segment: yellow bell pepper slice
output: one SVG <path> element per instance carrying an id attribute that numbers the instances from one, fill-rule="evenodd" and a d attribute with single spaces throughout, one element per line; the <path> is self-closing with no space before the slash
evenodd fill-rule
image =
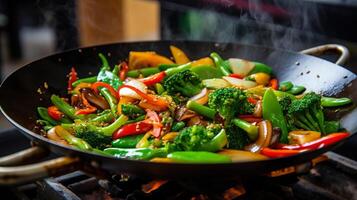
<path id="1" fill-rule="evenodd" d="M 176 64 L 185 64 L 191 61 L 189 59 L 186 55 L 182 50 L 172 45 L 171 44 L 170 49 L 172 54 L 174 58 Z"/>
<path id="2" fill-rule="evenodd" d="M 200 59 L 199 59 L 192 62 L 191 66 L 193 67 L 198 66 L 207 65 L 211 66 L 215 66 L 211 58 L 207 57 L 205 57 Z"/>
<path id="3" fill-rule="evenodd" d="M 143 52 L 131 51 L 129 54 L 129 69 L 138 69 L 146 67 L 156 67 L 161 64 L 174 64 L 173 61 L 168 58 L 151 51 Z"/>

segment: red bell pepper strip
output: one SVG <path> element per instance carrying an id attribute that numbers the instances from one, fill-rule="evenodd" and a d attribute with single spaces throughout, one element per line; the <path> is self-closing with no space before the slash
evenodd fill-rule
<path id="1" fill-rule="evenodd" d="M 59 120 L 65 115 L 55 106 L 51 106 L 49 107 L 48 107 L 47 111 L 49 116 L 53 119 L 58 121 Z"/>
<path id="2" fill-rule="evenodd" d="M 163 125 L 161 123 L 160 117 L 158 115 L 155 111 L 152 111 L 148 109 L 145 111 L 147 112 L 147 116 L 148 120 L 150 120 L 153 126 L 153 129 L 152 134 L 154 137 L 158 137 L 160 136 Z"/>
<path id="3" fill-rule="evenodd" d="M 269 83 L 270 87 L 274 89 L 274 90 L 278 90 L 279 86 L 278 81 L 277 79 L 271 79 Z"/>
<path id="4" fill-rule="evenodd" d="M 98 87 L 104 87 L 108 89 L 112 96 L 118 99 L 119 98 L 118 94 L 114 88 L 110 85 L 106 83 L 102 82 L 96 82 L 92 84 L 91 87 L 96 93 L 100 92 L 98 91 Z"/>
<path id="5" fill-rule="evenodd" d="M 258 100 L 256 100 L 256 99 L 252 97 L 248 97 L 247 100 L 248 102 L 255 105 L 255 103 L 256 105 Z"/>
<path id="6" fill-rule="evenodd" d="M 227 76 L 235 78 L 242 79 L 244 78 L 244 76 L 239 74 L 230 74 Z"/>
<path id="7" fill-rule="evenodd" d="M 277 158 L 291 156 L 298 154 L 307 150 L 295 150 L 277 149 L 273 149 L 265 147 L 266 148 L 262 148 L 260 152 L 261 154 L 271 158 Z"/>
<path id="8" fill-rule="evenodd" d="M 239 115 L 238 118 L 246 121 L 250 123 L 254 123 L 255 122 L 257 123 L 263 121 L 263 119 L 258 117 L 256 117 L 253 115 Z"/>
<path id="9" fill-rule="evenodd" d="M 129 69 L 129 68 L 126 62 L 122 62 L 120 65 L 120 69 L 119 76 L 120 80 L 124 81 L 126 78 L 127 73 Z"/>
<path id="10" fill-rule="evenodd" d="M 128 88 L 134 91 L 135 92 L 149 103 L 154 105 L 159 106 L 163 108 L 167 108 L 169 105 L 169 103 L 165 100 L 163 98 L 159 98 L 158 96 L 150 94 L 146 94 L 141 91 L 138 89 L 132 86 L 128 85 L 123 85 L 118 89 L 118 93 L 120 96 L 120 90 L 123 88 Z"/>
<path id="11" fill-rule="evenodd" d="M 145 78 L 139 79 L 137 79 L 145 84 L 145 85 L 150 86 L 160 82 L 165 78 L 166 74 L 166 73 L 167 72 L 163 71 L 161 72 L 160 72 Z"/>
<path id="12" fill-rule="evenodd" d="M 78 79 L 77 75 L 77 71 L 76 73 L 74 66 L 73 68 L 72 66 L 71 71 L 68 76 L 69 76 L 68 85 L 67 89 L 69 90 L 67 91 L 71 91 L 73 89 L 72 84 L 74 82 Z"/>
<path id="13" fill-rule="evenodd" d="M 302 150 L 306 149 L 313 150 L 327 146 L 335 143 L 343 139 L 344 139 L 350 135 L 349 133 L 333 133 L 319 139 L 309 142 L 299 145 L 293 145 L 277 144 L 277 148 L 281 149 L 292 150 Z"/>
<path id="14" fill-rule="evenodd" d="M 129 124 L 128 124 L 122 127 L 112 135 L 113 140 L 127 136 L 140 134 L 145 133 L 152 129 L 153 125 L 146 120 Z"/>
<path id="15" fill-rule="evenodd" d="M 75 112 L 76 115 L 85 114 L 89 114 L 94 112 L 98 109 L 97 108 L 89 104 L 89 103 L 86 98 L 85 98 L 83 93 L 82 92 L 81 99 L 82 97 L 82 102 L 85 107 L 85 108 L 80 109 Z"/>

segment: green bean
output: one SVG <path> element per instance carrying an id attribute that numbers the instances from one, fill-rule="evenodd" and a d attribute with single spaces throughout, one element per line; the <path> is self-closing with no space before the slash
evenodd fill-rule
<path id="1" fill-rule="evenodd" d="M 326 97 L 322 97 L 321 100 L 321 105 L 324 107 L 331 107 L 342 106 L 352 103 L 352 100 L 349 98 L 340 98 Z"/>

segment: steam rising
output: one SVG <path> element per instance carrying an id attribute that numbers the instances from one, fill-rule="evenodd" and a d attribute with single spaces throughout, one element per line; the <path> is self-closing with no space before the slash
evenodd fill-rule
<path id="1" fill-rule="evenodd" d="M 224 4 L 228 12 L 229 9 L 235 9 L 237 12 L 242 11 L 241 16 L 234 16 L 224 13 L 225 9 L 221 12 L 215 12 L 208 10 L 194 10 L 186 15 L 186 21 L 182 22 L 188 31 L 181 35 L 180 34 L 178 39 L 207 40 L 223 42 L 237 42 L 262 45 L 282 49 L 299 50 L 305 48 L 304 44 L 315 44 L 324 39 L 324 36 L 315 33 L 318 32 L 323 32 L 320 22 L 320 14 L 316 4 L 299 1 L 284 1 L 272 0 L 269 4 L 261 0 L 210 0 L 208 1 Z M 165 28 L 165 35 L 169 36 L 174 33 Z M 176 9 L 187 10 L 184 6 L 174 8 Z M 166 39 L 176 39 L 167 37 Z M 177 25 L 182 26 L 182 24 Z"/>

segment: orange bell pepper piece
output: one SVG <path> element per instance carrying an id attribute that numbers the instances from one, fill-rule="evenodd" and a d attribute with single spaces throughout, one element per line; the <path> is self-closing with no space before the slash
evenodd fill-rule
<path id="1" fill-rule="evenodd" d="M 183 51 L 175 46 L 171 45 L 170 44 L 170 49 L 173 56 L 176 64 L 185 64 L 191 61 L 189 59 Z"/>

